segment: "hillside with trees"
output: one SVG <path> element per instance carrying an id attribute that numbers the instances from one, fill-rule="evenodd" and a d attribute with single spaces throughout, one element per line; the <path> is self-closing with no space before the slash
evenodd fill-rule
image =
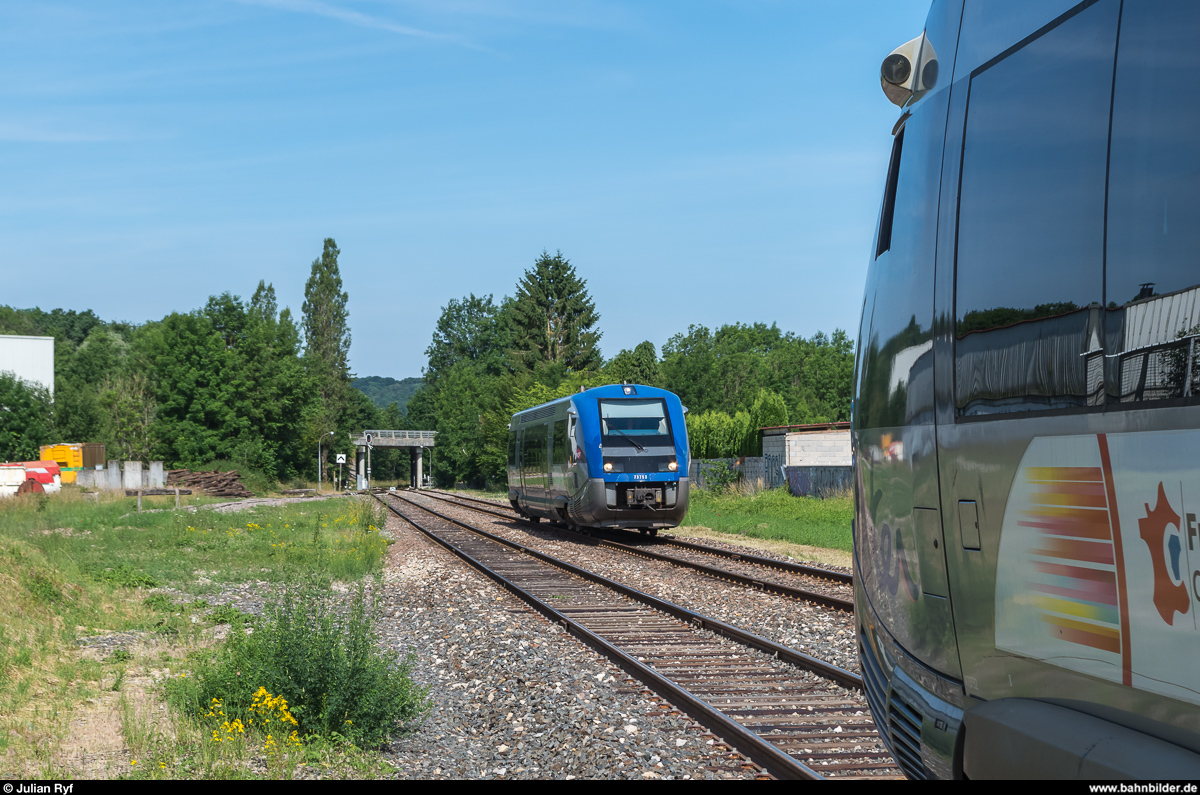
<path id="1" fill-rule="evenodd" d="M 391 403 L 397 403 L 398 407 L 401 412 L 405 411 L 408 401 L 416 391 L 423 383 L 423 379 L 419 377 L 412 377 L 399 380 L 390 377 L 374 376 L 368 376 L 351 379 L 351 387 L 358 390 L 367 396 L 379 408 L 385 408 Z"/>

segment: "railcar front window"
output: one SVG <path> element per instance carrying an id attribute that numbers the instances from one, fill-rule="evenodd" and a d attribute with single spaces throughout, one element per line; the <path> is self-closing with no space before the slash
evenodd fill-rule
<path id="1" fill-rule="evenodd" d="M 640 441 L 645 441 L 647 437 L 655 441 L 669 438 L 671 434 L 664 401 L 659 399 L 600 400 L 600 411 L 602 430 L 606 443 L 612 438 L 636 438 Z"/>

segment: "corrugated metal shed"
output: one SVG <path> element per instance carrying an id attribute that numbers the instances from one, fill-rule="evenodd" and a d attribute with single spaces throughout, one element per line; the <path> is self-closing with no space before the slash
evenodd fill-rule
<path id="1" fill-rule="evenodd" d="M 1188 330 L 1200 323 L 1200 288 L 1194 287 L 1132 304 L 1125 308 L 1124 329 L 1124 350 L 1128 351 L 1175 340 L 1179 332 Z"/>
<path id="2" fill-rule="evenodd" d="M 0 335 L 0 372 L 6 371 L 14 373 L 19 379 L 45 387 L 53 398 L 54 384 L 54 337 Z"/>

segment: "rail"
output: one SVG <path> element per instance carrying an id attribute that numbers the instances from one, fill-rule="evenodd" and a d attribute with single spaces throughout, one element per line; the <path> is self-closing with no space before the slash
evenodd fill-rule
<path id="1" fill-rule="evenodd" d="M 596 605 L 562 610 L 551 606 L 483 562 L 478 546 L 469 552 L 419 524 L 388 501 L 381 499 L 394 513 L 477 568 L 592 647 L 609 657 L 627 672 L 711 728 L 777 778 L 824 778 L 820 773 L 796 757 L 806 757 L 825 772 L 839 772 L 853 776 L 892 775 L 899 773 L 887 753 L 871 747 L 879 743 L 875 728 L 861 710 L 847 710 L 846 695 L 836 687 L 862 688 L 861 679 L 857 676 L 737 628 L 619 584 L 604 577 L 450 518 L 394 492 L 387 496 L 473 534 L 542 561 L 557 570 L 591 581 L 684 622 L 676 632 L 687 626 L 717 634 L 813 672 L 835 686 L 826 696 L 804 676 L 786 685 L 772 663 L 760 671 L 748 669 L 749 661 L 734 664 L 734 679 L 723 685 L 718 681 L 708 681 L 716 671 L 712 660 L 702 676 L 685 670 L 683 678 L 706 682 L 720 706 L 659 672 L 651 661 L 655 656 L 643 637 L 636 657 L 600 635 L 621 634 L 618 618 L 639 626 L 639 638 L 655 620 L 630 614 L 630 610 Z M 756 675 L 770 679 L 763 693 L 747 691 L 742 679 Z M 545 575 L 528 571 L 528 563 L 515 566 L 520 579 L 531 578 L 545 590 Z M 755 719 L 757 732 L 728 713 L 729 709 Z M 689 656 L 701 657 L 698 637 L 688 642 Z M 494 558 L 505 568 L 513 567 L 511 551 Z M 730 657 L 728 648 L 716 646 L 708 652 L 722 659 Z M 674 639 L 663 646 L 677 656 L 680 639 Z M 586 618 L 594 613 L 602 615 L 601 628 Z"/>

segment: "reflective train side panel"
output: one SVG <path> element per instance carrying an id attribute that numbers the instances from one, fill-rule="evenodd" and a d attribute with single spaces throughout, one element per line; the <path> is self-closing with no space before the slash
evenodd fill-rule
<path id="1" fill-rule="evenodd" d="M 605 527 L 637 529 L 647 532 L 678 526 L 687 511 L 689 451 L 683 405 L 672 392 L 643 385 L 611 385 L 592 389 L 514 414 L 509 427 L 508 460 L 509 499 L 518 511 L 535 520 L 543 518 L 579 527 Z"/>
<path id="2" fill-rule="evenodd" d="M 1178 0 L 934 0 L 923 32 L 883 62 L 884 93 L 901 107 L 862 307 L 854 402 L 856 623 L 868 700 L 889 746 L 909 777 L 1200 777 L 1200 478 L 1200 147 L 1195 142 L 1200 123 L 1200 4 Z"/>

